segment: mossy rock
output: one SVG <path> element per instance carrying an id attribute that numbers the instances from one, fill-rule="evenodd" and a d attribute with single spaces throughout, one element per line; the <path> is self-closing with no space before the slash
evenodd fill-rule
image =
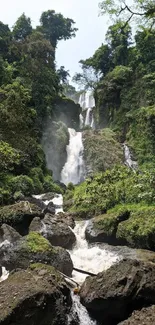
<path id="1" fill-rule="evenodd" d="M 27 201 L 22 201 L 20 202 L 12 205 L 4 206 L 0 208 L 0 226 L 4 223 L 9 225 L 16 229 L 21 235 L 24 235 L 28 233 L 28 229 L 31 222 L 35 217 L 43 217 L 43 214 L 41 208 L 40 208 L 34 204 L 32 204 Z"/>
<path id="2" fill-rule="evenodd" d="M 39 325 L 49 324 L 53 325 L 58 324 L 62 325 L 67 324 L 67 316 L 70 310 L 71 306 L 70 290 L 67 287 L 62 276 L 58 273 L 56 269 L 51 266 L 43 264 L 31 264 L 29 269 L 12 273 L 6 281 L 0 283 L 0 290 L 1 294 L 0 299 L 0 325 L 9 324 L 20 324 L 27 325 L 31 324 L 36 325 L 41 324 Z"/>
<path id="3" fill-rule="evenodd" d="M 31 232 L 31 233 L 20 240 L 12 247 L 8 249 L 4 247 L 4 249 L 0 251 L 1 266 L 5 266 L 7 270 L 13 270 L 18 268 L 25 269 L 32 263 L 36 263 L 40 262 L 46 264 L 54 266 L 55 268 L 69 276 L 71 276 L 72 272 L 73 266 L 69 253 L 64 249 L 60 247 L 53 247 L 48 240 L 44 238 L 41 234 L 35 232 Z"/>
<path id="4" fill-rule="evenodd" d="M 147 208 L 142 208 L 136 211 L 131 213 L 131 217 L 126 221 L 120 223 L 118 226 L 117 234 L 117 238 L 126 242 L 126 244 L 132 247 L 148 249 L 155 251 L 155 207 L 145 207 Z"/>
<path id="5" fill-rule="evenodd" d="M 87 174 L 102 171 L 113 168 L 116 164 L 122 164 L 124 159 L 123 154 L 123 150 L 120 143 L 118 141 L 116 137 L 116 135 L 112 130 L 108 129 L 104 129 L 98 131 L 88 130 L 83 132 L 84 153 L 84 157 L 86 166 Z"/>
<path id="6" fill-rule="evenodd" d="M 120 244 L 120 242 L 116 237 L 117 228 L 119 223 L 129 218 L 130 213 L 129 211 L 125 209 L 121 211 L 116 213 L 109 213 L 98 216 L 94 218 L 89 222 L 87 227 L 86 230 L 86 239 L 90 242 L 102 242 L 114 245 Z"/>

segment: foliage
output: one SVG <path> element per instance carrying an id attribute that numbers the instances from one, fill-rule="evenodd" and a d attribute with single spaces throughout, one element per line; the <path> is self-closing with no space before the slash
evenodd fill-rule
<path id="1" fill-rule="evenodd" d="M 18 191 L 22 192 L 24 195 L 29 196 L 32 192 L 33 194 L 34 189 L 34 185 L 32 179 L 25 175 L 19 175 L 21 176 L 12 177 L 9 182 L 9 184 L 8 184 L 12 191 L 14 193 Z"/>
<path id="2" fill-rule="evenodd" d="M 128 204 L 132 203 L 151 204 L 154 200 L 155 196 L 154 181 L 155 177 L 154 170 L 151 171 L 135 172 L 123 166 L 116 166 L 110 171 L 108 170 L 105 172 L 97 174 L 88 179 L 83 183 L 75 187 L 73 198 L 73 204 L 70 210 L 80 213 L 87 216 L 91 215 L 92 216 L 101 214 L 118 204 Z"/>
<path id="3" fill-rule="evenodd" d="M 58 14 L 53 10 L 49 10 L 47 11 L 42 13 L 40 20 L 41 26 L 41 30 L 45 36 L 46 39 L 48 39 L 55 49 L 57 45 L 57 42 L 63 39 L 66 40 L 72 37 L 74 37 L 77 30 L 78 29 L 74 27 L 75 22 L 71 19 L 67 18 L 64 18 L 62 14 Z"/>
<path id="4" fill-rule="evenodd" d="M 18 19 L 15 24 L 13 28 L 12 34 L 15 39 L 15 40 L 19 41 L 23 41 L 26 37 L 32 33 L 31 19 L 26 17 L 24 13 L 18 18 Z"/>
<path id="5" fill-rule="evenodd" d="M 0 173 L 3 172 L 12 171 L 16 165 L 17 166 L 18 166 L 20 159 L 20 155 L 18 151 L 13 148 L 7 143 L 3 141 L 0 141 L 0 158 L 1 164 L 0 169 Z"/>
<path id="6" fill-rule="evenodd" d="M 122 17 L 126 16 L 126 21 L 128 22 L 132 20 L 133 18 L 137 17 L 141 19 L 143 19 L 144 23 L 148 24 L 152 27 L 155 23 L 155 5 L 153 0 L 135 0 L 133 1 L 133 5 L 129 4 L 128 6 L 128 2 L 123 0 L 119 1 L 115 0 L 105 0 L 100 3 L 100 7 L 102 14 L 109 14 L 111 18 L 113 17 L 117 18 L 118 16 L 122 18 Z"/>
<path id="7" fill-rule="evenodd" d="M 63 191 L 60 186 L 55 183 L 54 182 L 52 176 L 48 175 L 46 176 L 45 176 L 43 185 L 45 193 L 46 192 L 48 192 L 61 193 L 62 195 Z"/>
<path id="8" fill-rule="evenodd" d="M 136 210 L 136 211 L 132 212 L 130 218 L 126 221 L 120 223 L 118 227 L 117 234 L 117 238 L 126 241 L 129 246 L 139 248 L 143 248 L 153 250 L 151 249 L 155 250 L 155 240 L 154 236 L 155 228 L 155 207 L 140 207 L 142 208 Z"/>
<path id="9" fill-rule="evenodd" d="M 32 29 L 31 19 L 23 13 L 17 20 L 11 31 L 8 26 L 0 22 L 0 122 L 0 158 L 1 162 L 0 179 L 0 201 L 2 204 L 11 202 L 21 193 L 25 195 L 38 194 L 49 189 L 60 192 L 61 190 L 53 181 L 46 168 L 45 157 L 41 143 L 42 134 L 46 119 L 56 116 L 57 112 L 56 103 L 62 92 L 62 83 L 66 82 L 69 73 L 62 67 L 56 72 L 55 53 L 55 49 L 58 42 L 62 39 L 68 39 L 75 36 L 76 30 L 74 21 L 50 10 L 42 13 L 40 20 L 40 26 Z M 68 142 L 68 133 L 66 136 Z"/>

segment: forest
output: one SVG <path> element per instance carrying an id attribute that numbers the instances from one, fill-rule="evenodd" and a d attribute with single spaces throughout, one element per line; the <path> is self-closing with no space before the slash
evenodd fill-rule
<path id="1" fill-rule="evenodd" d="M 19 17 L 12 28 L 0 21 L 0 325 L 151 325 L 155 325 L 155 4 L 154 0 L 100 0 L 98 6 L 101 19 L 108 19 L 107 31 L 102 43 L 91 56 L 80 60 L 80 69 L 71 80 L 70 72 L 63 66 L 57 67 L 56 53 L 59 42 L 69 40 L 77 35 L 78 29 L 74 20 L 52 10 L 42 12 L 38 25 L 34 27 L 30 18 L 24 13 Z"/>

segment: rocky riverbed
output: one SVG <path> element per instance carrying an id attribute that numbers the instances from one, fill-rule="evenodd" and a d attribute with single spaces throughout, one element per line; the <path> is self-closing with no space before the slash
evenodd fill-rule
<path id="1" fill-rule="evenodd" d="M 70 213 L 61 213 L 55 214 L 55 208 L 60 209 L 59 205 L 48 208 L 47 201 L 45 207 L 43 201 L 35 202 L 20 201 L 12 206 L 5 206 L 0 209 L 1 226 L 0 231 L 0 266 L 4 268 L 2 274 L 5 269 L 10 272 L 9 277 L 2 275 L 0 286 L 0 324 L 12 324 L 54 325 L 58 324 L 63 325 L 113 325 L 117 324 L 126 325 L 142 325 L 142 319 L 144 325 L 154 325 L 155 317 L 155 253 L 151 251 L 120 246 L 115 241 L 115 246 L 109 246 L 101 228 L 95 233 L 96 229 L 91 228 L 97 220 L 77 222 Z M 73 266 L 95 274 L 94 276 L 81 275 L 73 270 Z M 81 287 L 78 297 L 73 294 L 73 289 L 76 285 L 78 281 Z M 68 276 L 73 277 L 74 283 L 68 280 Z M 125 222 L 123 220 L 116 218 L 117 221 Z"/>

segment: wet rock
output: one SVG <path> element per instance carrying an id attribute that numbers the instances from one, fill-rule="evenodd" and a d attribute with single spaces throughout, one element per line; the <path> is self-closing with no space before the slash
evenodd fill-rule
<path id="1" fill-rule="evenodd" d="M 155 305 L 148 307 L 141 310 L 136 311 L 126 320 L 118 324 L 119 325 L 154 325 L 155 323 Z"/>
<path id="2" fill-rule="evenodd" d="M 80 295 L 82 302 L 85 306 L 90 312 L 96 318 L 103 324 L 114 325 L 123 320 L 128 318 L 133 311 L 133 310 L 147 306 L 151 304 L 155 304 L 155 264 L 151 263 L 133 260 L 123 260 L 114 265 L 108 270 L 98 274 L 96 277 L 87 277 L 87 278 L 81 288 Z"/>
<path id="3" fill-rule="evenodd" d="M 64 249 L 60 247 L 53 247 L 48 240 L 44 238 L 41 234 L 35 232 L 31 232 L 30 234 L 21 239 L 12 247 L 2 247 L 0 251 L 0 266 L 4 266 L 8 271 L 13 270 L 18 268 L 25 269 L 32 263 L 42 263 L 54 266 L 56 268 L 63 273 L 69 276 L 72 274 L 73 266 L 69 253 Z"/>
<path id="4" fill-rule="evenodd" d="M 59 213 L 58 216 L 59 219 L 63 220 L 63 221 L 65 224 L 73 229 L 74 229 L 75 225 L 75 222 L 74 217 L 72 213 Z"/>
<path id="5" fill-rule="evenodd" d="M 9 241 L 7 242 L 13 243 L 17 241 L 21 238 L 21 236 L 15 229 L 10 226 L 6 224 L 3 224 L 0 229 L 0 242 L 3 243 L 5 241 Z"/>
<path id="6" fill-rule="evenodd" d="M 89 221 L 85 233 L 87 241 L 91 243 L 96 242 L 102 242 L 107 243 L 112 245 L 116 245 L 123 244 L 124 242 L 116 238 L 117 226 L 118 228 L 119 223 L 129 218 L 129 213 L 128 211 L 124 211 L 124 212 L 119 214 L 111 213 L 104 214 L 96 217 Z"/>
<path id="7" fill-rule="evenodd" d="M 50 242 L 52 245 L 56 246 L 60 246 L 67 249 L 71 249 L 75 243 L 76 242 L 76 238 L 74 233 L 72 231 L 67 225 L 64 221 L 61 216 L 56 216 L 52 217 L 50 214 L 46 214 L 46 215 L 43 221 L 46 228 L 45 233 L 46 237 Z"/>
<path id="8" fill-rule="evenodd" d="M 29 269 L 16 272 L 10 275 L 8 279 L 0 284 L 0 324 L 3 325 L 9 324 L 10 325 L 32 325 L 30 324 L 37 325 L 57 325 L 55 324 L 63 325 L 67 324 L 67 316 L 71 307 L 70 291 L 66 285 L 62 277 L 53 267 L 40 264 L 35 265 L 31 265 Z"/>
<path id="9" fill-rule="evenodd" d="M 28 229 L 30 224 L 33 219 L 33 218 L 38 217 L 42 218 L 43 216 L 42 209 L 37 206 L 27 201 L 22 201 L 15 204 L 6 206 L 0 208 L 0 226 L 5 223 L 6 224 L 11 226 L 18 232 L 22 235 L 26 235 L 28 233 Z"/>
<path id="10" fill-rule="evenodd" d="M 54 215 L 55 213 L 55 206 L 53 202 L 49 202 L 49 203 L 44 210 L 44 214 L 49 213 Z"/>
<path id="11" fill-rule="evenodd" d="M 44 219 L 42 220 L 38 218 L 34 218 L 31 224 L 30 223 L 29 231 L 35 231 L 40 232 L 43 236 L 49 240 L 51 244 L 55 246 L 59 246 L 64 248 L 71 249 L 75 243 L 76 239 L 75 235 L 72 231 L 68 226 L 67 223 L 69 223 L 73 225 L 73 220 L 69 218 L 64 218 L 64 214 L 56 215 L 54 216 L 50 214 L 46 214 Z"/>

